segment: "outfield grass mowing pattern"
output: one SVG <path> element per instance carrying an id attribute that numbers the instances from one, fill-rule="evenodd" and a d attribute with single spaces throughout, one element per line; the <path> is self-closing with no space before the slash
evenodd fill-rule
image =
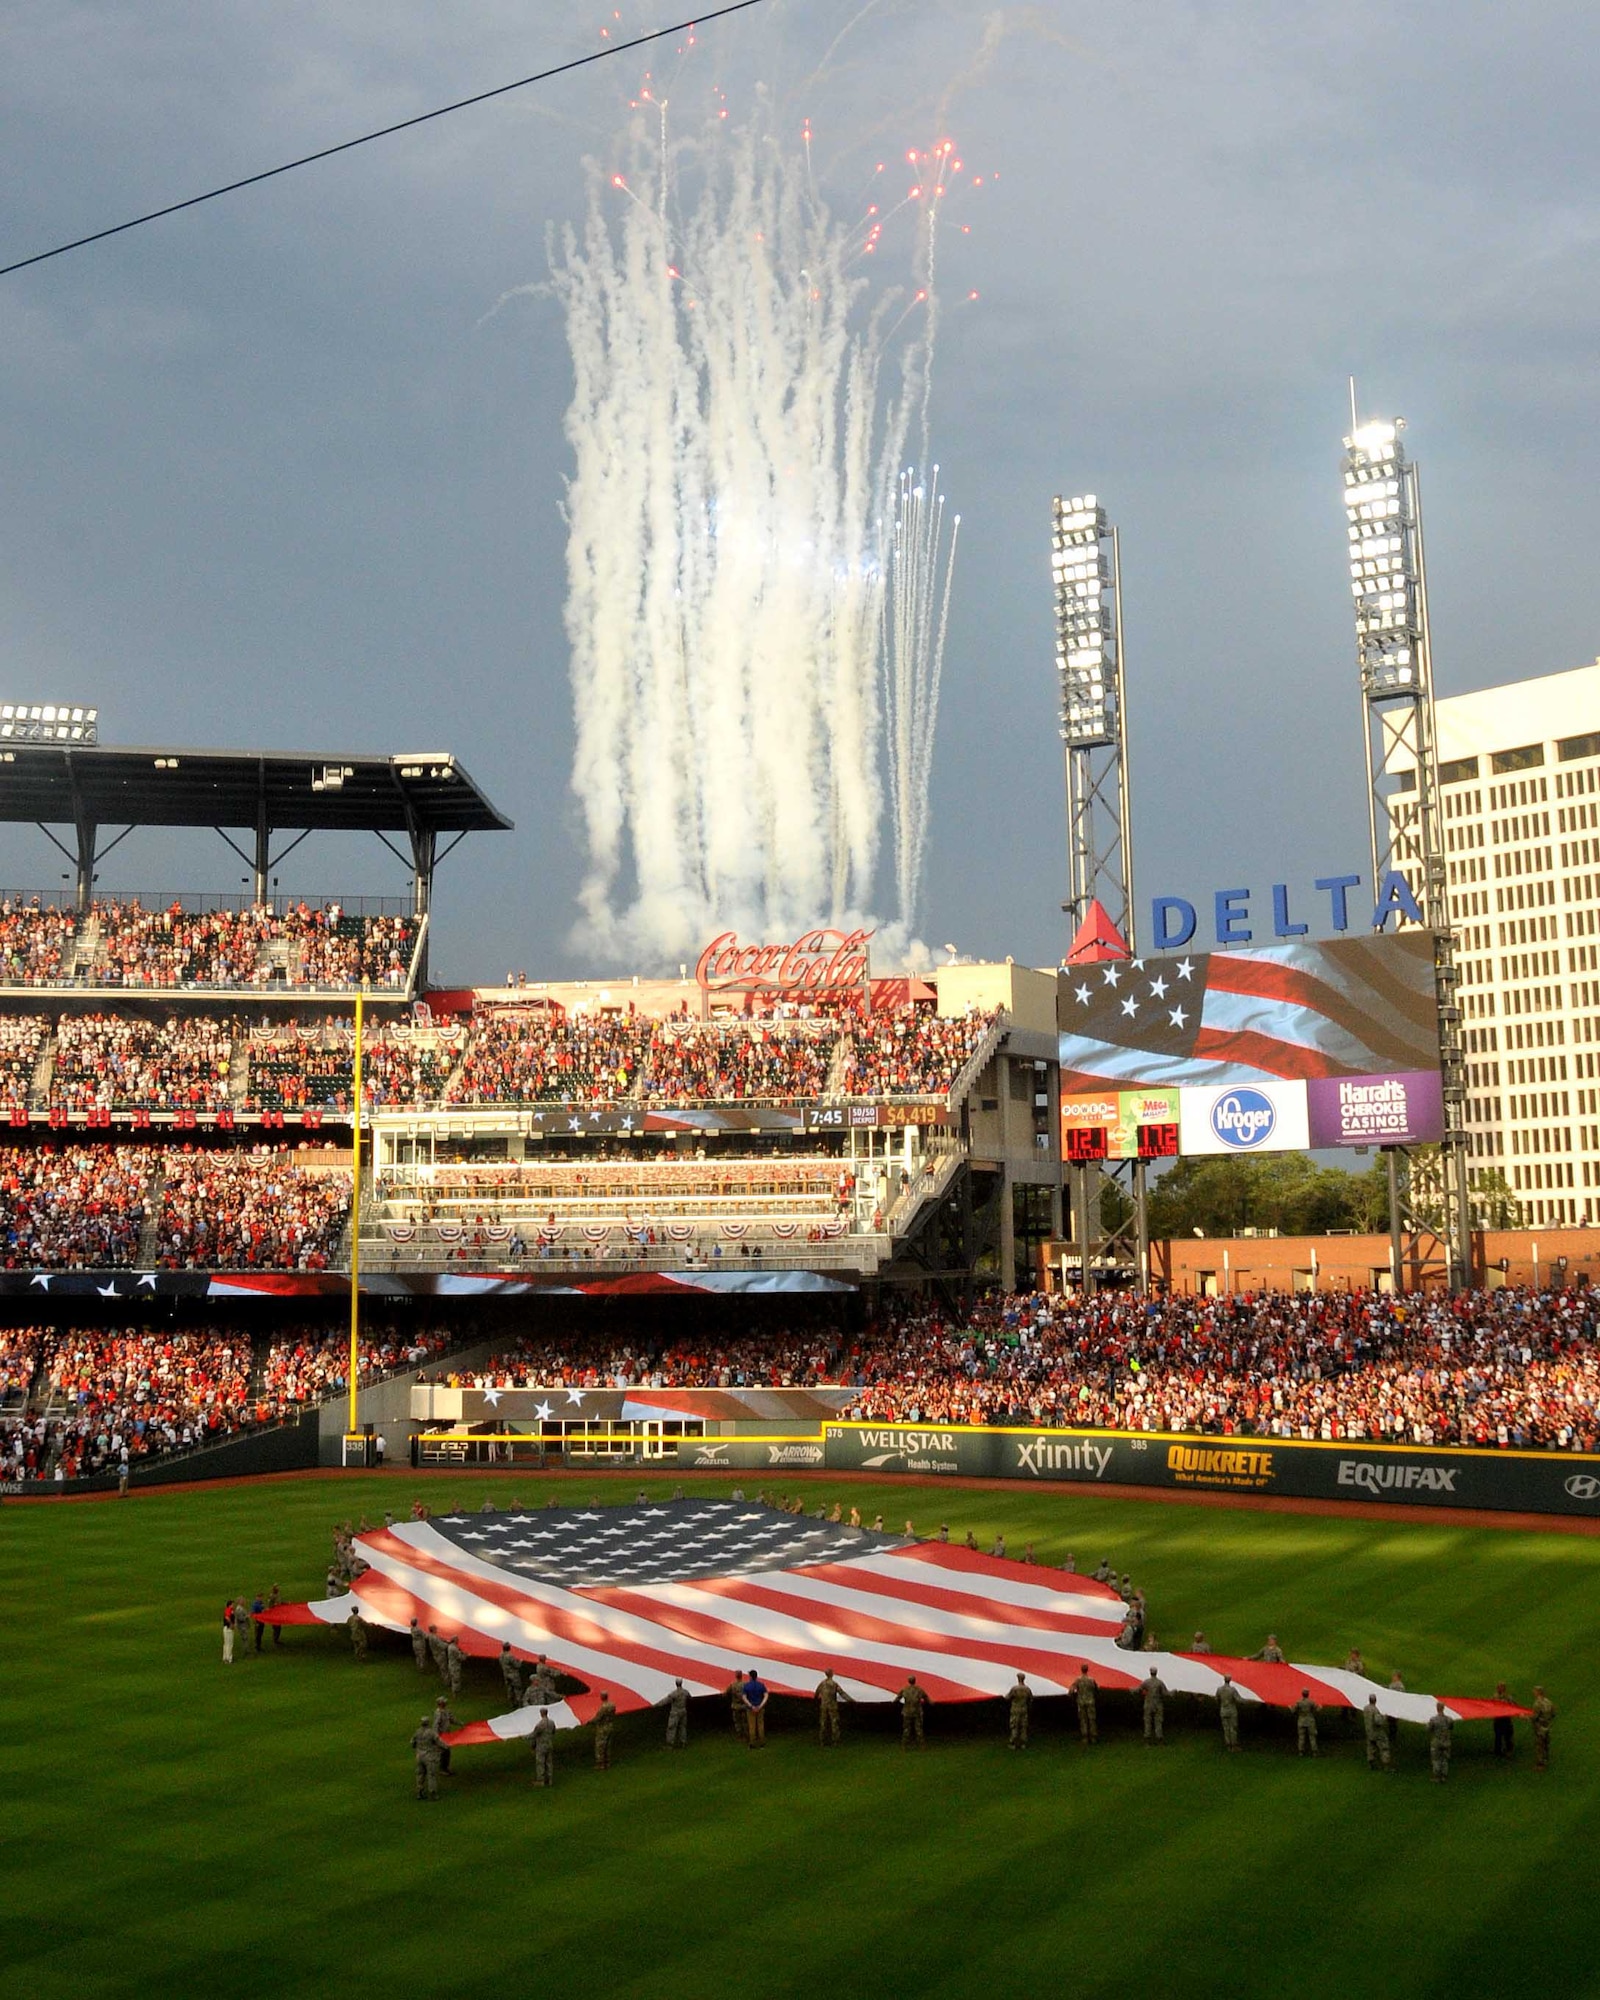
<path id="1" fill-rule="evenodd" d="M 960 1996 L 1128 1994 L 1575 1994 L 1600 1991 L 1595 1877 L 1600 1815 L 1592 1668 L 1600 1635 L 1600 1542 L 1578 1537 L 1207 1510 L 1038 1490 L 808 1484 L 806 1494 L 976 1535 L 1090 1569 L 1105 1554 L 1147 1588 L 1160 1643 L 1180 1650 L 1201 1625 L 1219 1650 L 1252 1651 L 1276 1628 L 1292 1658 L 1337 1664 L 1356 1642 L 1375 1675 L 1399 1666 L 1410 1688 L 1472 1696 L 1544 1681 L 1558 1706 L 1551 1773 L 1536 1779 L 1524 1726 L 1510 1768 L 1490 1757 L 1488 1724 L 1459 1727 L 1451 1784 L 1430 1785 L 1421 1730 L 1402 1729 L 1398 1776 L 1368 1774 L 1355 1722 L 1326 1725 L 1319 1762 L 1297 1761 L 1287 1717 L 1249 1714 L 1242 1758 L 1223 1756 L 1211 1706 L 1169 1703 L 1167 1748 L 1144 1749 L 1133 1697 L 1102 1698 L 1102 1745 L 1084 1755 L 1068 1704 L 1036 1701 L 1030 1753 L 1008 1753 L 1001 1704 L 931 1710 L 926 1754 L 900 1754 L 897 1713 L 847 1710 L 844 1746 L 819 1753 L 809 1705 L 775 1700 L 765 1752 L 734 1744 L 723 1703 L 695 1705 L 687 1754 L 668 1756 L 660 1714 L 620 1719 L 610 1774 L 595 1772 L 589 1731 L 561 1738 L 555 1789 L 537 1792 L 525 1747 L 460 1749 L 438 1806 L 416 1805 L 408 1736 L 439 1688 L 399 1639 L 379 1635 L 359 1667 L 340 1631 L 291 1629 L 281 1650 L 220 1665 L 220 1606 L 236 1587 L 320 1596 L 334 1519 L 509 1499 L 631 1499 L 638 1478 L 538 1481 L 388 1473 L 0 1509 L 0 1617 L 7 1740 L 21 1770 L 1 1823 L 5 1991 L 27 1996 L 319 1992 L 672 1996 Z M 504 1707 L 497 1669 L 472 1662 L 456 1713 L 481 1718 Z M 727 1493 L 731 1480 L 686 1481 L 690 1493 Z"/>

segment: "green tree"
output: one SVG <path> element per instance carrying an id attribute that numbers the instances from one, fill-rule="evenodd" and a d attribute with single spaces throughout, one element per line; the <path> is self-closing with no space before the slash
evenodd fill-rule
<path id="1" fill-rule="evenodd" d="M 1324 1234 L 1331 1230 L 1372 1230 L 1387 1226 L 1387 1169 L 1382 1161 L 1358 1174 L 1318 1165 L 1303 1153 L 1284 1153 L 1258 1156 L 1193 1157 L 1182 1160 L 1155 1183 L 1151 1195 L 1151 1236 L 1232 1235 L 1243 1229 L 1276 1230 L 1288 1235 Z"/>
<path id="2" fill-rule="evenodd" d="M 1526 1227 L 1526 1217 L 1522 1205 L 1512 1190 L 1501 1169 L 1490 1168 L 1479 1171 L 1469 1190 L 1469 1202 L 1473 1225 L 1480 1228 L 1507 1229 Z"/>

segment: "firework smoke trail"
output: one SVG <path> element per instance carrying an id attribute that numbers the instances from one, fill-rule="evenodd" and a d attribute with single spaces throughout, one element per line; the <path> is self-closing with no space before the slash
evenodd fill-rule
<path id="1" fill-rule="evenodd" d="M 882 645 L 885 734 L 900 924 L 909 936 L 917 920 L 930 817 L 934 740 L 960 516 L 952 516 L 948 541 L 944 540 L 945 498 L 938 490 L 938 465 L 925 483 L 912 468 L 900 476 L 890 544 Z"/>
<path id="2" fill-rule="evenodd" d="M 721 126 L 705 143 L 671 140 L 662 106 L 659 130 L 637 132 L 627 174 L 593 175 L 586 219 L 551 245 L 552 286 L 563 307 L 575 378 L 566 431 L 576 460 L 568 491 L 568 610 L 577 734 L 573 779 L 588 849 L 578 938 L 591 950 L 659 962 L 679 958 L 717 928 L 776 938 L 818 922 L 861 920 L 871 908 L 882 818 L 880 666 L 888 553 L 882 543 L 909 426 L 922 410 L 930 360 L 926 311 L 896 339 L 892 293 L 872 303 L 857 269 L 859 230 L 836 223 L 812 191 L 807 162 L 784 155 L 759 115 L 740 131 Z M 905 769 L 924 816 L 933 718 L 925 694 L 911 698 Z M 920 868 L 923 826 L 908 844 Z"/>

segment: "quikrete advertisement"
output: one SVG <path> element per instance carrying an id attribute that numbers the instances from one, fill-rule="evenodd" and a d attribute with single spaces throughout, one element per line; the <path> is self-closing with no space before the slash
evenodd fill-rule
<path id="1" fill-rule="evenodd" d="M 824 1426 L 825 1469 L 901 1474 L 952 1473 L 968 1476 L 1189 1490 L 1600 1516 L 1600 1456 L 1563 1452 L 1505 1452 L 1256 1438 L 1216 1438 L 1188 1435 L 837 1423 Z"/>

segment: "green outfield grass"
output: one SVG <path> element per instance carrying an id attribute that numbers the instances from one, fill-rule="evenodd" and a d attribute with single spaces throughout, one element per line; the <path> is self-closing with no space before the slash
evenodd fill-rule
<path id="1" fill-rule="evenodd" d="M 1100 1749 L 1084 1756 L 1069 1714 L 1037 1704 L 1033 1750 L 1009 1755 L 999 1706 L 933 1710 L 926 1756 L 902 1757 L 893 1719 L 849 1711 L 842 1751 L 817 1752 L 808 1708 L 777 1704 L 764 1756 L 734 1746 L 719 1705 L 696 1710 L 688 1754 L 668 1757 L 659 1716 L 623 1719 L 609 1777 L 592 1770 L 589 1733 L 563 1739 L 556 1789 L 536 1793 L 524 1749 L 459 1750 L 440 1805 L 416 1805 L 408 1737 L 424 1704 L 408 1647 L 382 1638 L 359 1668 L 338 1632 L 292 1630 L 282 1650 L 222 1668 L 217 1620 L 226 1594 L 278 1582 L 290 1598 L 319 1594 L 336 1516 L 478 1503 L 486 1481 L 387 1474 L 0 1509 L 0 1701 L 9 1778 L 0 1817 L 4 1991 L 17 1996 L 264 1992 L 766 1996 L 1237 1995 L 1574 1994 L 1600 1991 L 1600 1715 L 1593 1682 L 1600 1628 L 1600 1540 L 1125 1503 L 1060 1492 L 840 1485 L 845 1500 L 930 1531 L 939 1519 L 1087 1569 L 1106 1553 L 1147 1588 L 1161 1644 L 1179 1646 L 1202 1624 L 1219 1650 L 1252 1651 L 1273 1626 L 1294 1658 L 1337 1663 L 1359 1642 L 1372 1670 L 1400 1667 L 1410 1687 L 1469 1695 L 1544 1681 L 1558 1706 L 1552 1771 L 1536 1780 L 1525 1738 L 1510 1768 L 1490 1758 L 1488 1724 L 1459 1728 L 1452 1782 L 1431 1786 L 1420 1731 L 1402 1731 L 1400 1775 L 1370 1776 L 1356 1738 L 1330 1735 L 1319 1763 L 1297 1762 L 1282 1718 L 1253 1716 L 1244 1757 L 1224 1758 L 1209 1714 L 1172 1716 L 1166 1750 L 1145 1751 L 1132 1713 L 1107 1702 Z M 469 1666 L 464 1718 L 500 1710 L 499 1674 Z M 563 1499 L 632 1497 L 631 1479 L 560 1482 Z M 552 1482 L 496 1484 L 533 1502 Z"/>

